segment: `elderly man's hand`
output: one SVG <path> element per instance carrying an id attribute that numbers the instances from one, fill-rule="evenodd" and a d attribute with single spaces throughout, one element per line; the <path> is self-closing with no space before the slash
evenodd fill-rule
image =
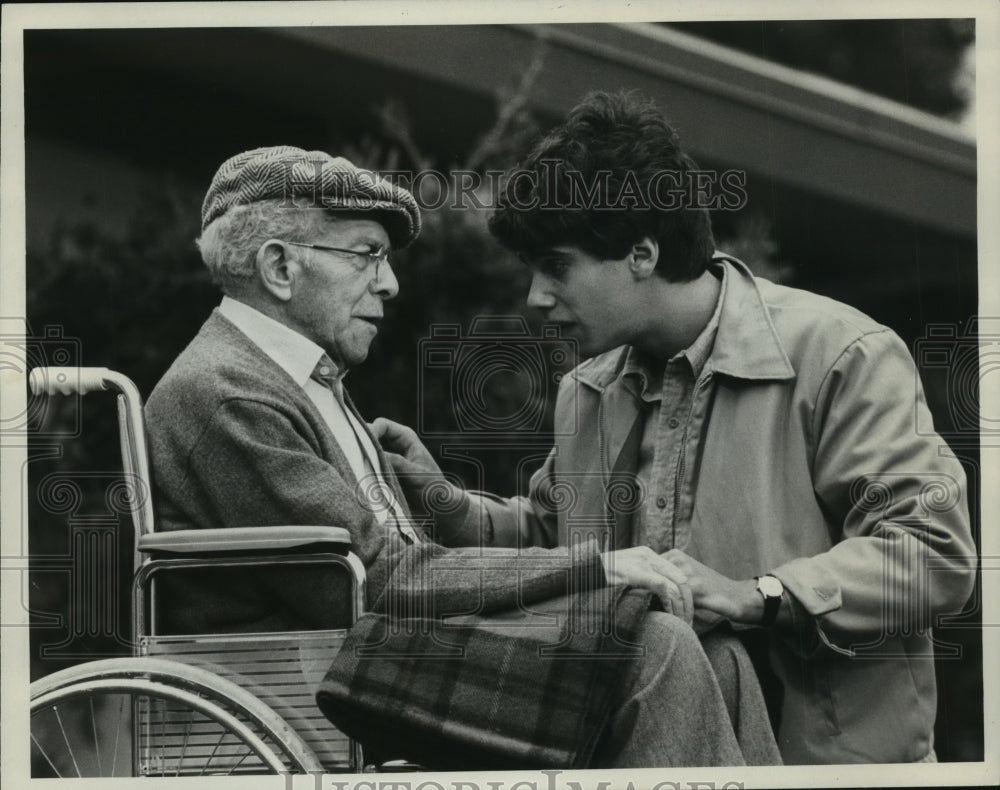
<path id="1" fill-rule="evenodd" d="M 758 623 L 762 619 L 764 610 L 763 597 L 756 591 L 756 582 L 752 580 L 739 581 L 728 578 L 691 557 L 679 549 L 672 549 L 660 556 L 685 574 L 693 596 L 695 620 L 704 625 L 711 625 L 723 619 L 738 623 Z"/>
<path id="2" fill-rule="evenodd" d="M 623 584 L 647 589 L 657 596 L 666 612 L 671 613 L 691 625 L 694 613 L 693 598 L 686 574 L 675 565 L 645 545 L 631 548 L 602 553 L 601 558 L 608 584 Z"/>

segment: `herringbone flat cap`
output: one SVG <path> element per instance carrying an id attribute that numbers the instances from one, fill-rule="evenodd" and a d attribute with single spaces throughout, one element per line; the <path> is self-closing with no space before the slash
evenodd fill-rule
<path id="1" fill-rule="evenodd" d="M 377 212 L 395 248 L 405 247 L 418 236 L 421 224 L 419 209 L 412 195 L 406 190 L 378 177 L 375 173 L 360 169 L 343 157 L 333 157 L 323 151 L 307 151 L 288 145 L 255 149 L 239 154 L 224 162 L 213 178 L 202 207 L 202 230 L 233 207 L 264 200 L 278 199 L 286 202 L 289 208 L 313 207 L 344 211 Z"/>

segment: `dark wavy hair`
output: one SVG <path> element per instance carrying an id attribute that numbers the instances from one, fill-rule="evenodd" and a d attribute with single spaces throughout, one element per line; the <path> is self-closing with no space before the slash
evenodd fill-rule
<path id="1" fill-rule="evenodd" d="M 687 205 L 681 195 L 689 174 L 697 165 L 681 150 L 677 134 L 656 106 L 634 92 L 612 93 L 592 92 L 570 111 L 565 121 L 541 139 L 517 168 L 507 174 L 489 225 L 490 232 L 507 248 L 524 255 L 560 244 L 570 244 L 602 259 L 623 258 L 640 239 L 650 235 L 659 242 L 658 274 L 671 282 L 695 279 L 705 270 L 715 249 L 708 210 Z"/>

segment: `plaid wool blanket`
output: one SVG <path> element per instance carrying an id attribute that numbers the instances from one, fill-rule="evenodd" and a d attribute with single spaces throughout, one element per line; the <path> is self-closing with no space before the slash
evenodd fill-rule
<path id="1" fill-rule="evenodd" d="M 634 642 L 639 622 L 649 606 L 649 592 L 616 586 L 574 593 L 514 611 L 441 619 L 400 619 L 377 613 L 364 614 L 352 629 L 317 693 L 318 706 L 336 726 L 363 744 L 367 754 L 386 759 L 403 757 L 435 770 L 489 770 L 587 767 L 609 714 L 620 704 L 638 667 L 641 650 Z"/>

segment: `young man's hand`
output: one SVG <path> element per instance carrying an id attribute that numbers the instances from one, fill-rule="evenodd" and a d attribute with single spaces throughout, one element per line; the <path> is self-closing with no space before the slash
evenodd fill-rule
<path id="1" fill-rule="evenodd" d="M 444 478 L 442 472 L 431 454 L 422 443 L 414 430 L 409 427 L 379 416 L 368 426 L 393 465 L 394 471 L 401 476 L 405 471 Z"/>
<path id="2" fill-rule="evenodd" d="M 620 550 L 601 553 L 607 584 L 623 584 L 647 589 L 657 596 L 665 611 L 683 619 L 687 624 L 692 624 L 695 610 L 692 593 L 686 574 L 669 560 L 644 545 Z"/>
<path id="3" fill-rule="evenodd" d="M 431 454 L 410 427 L 379 417 L 369 425 L 370 429 L 382 448 L 387 461 L 397 477 L 412 510 L 425 512 L 434 518 L 434 539 L 446 545 L 474 545 L 477 534 L 468 534 L 467 518 L 471 504 L 467 491 L 447 480 Z"/>
<path id="4" fill-rule="evenodd" d="M 736 623 L 755 624 L 760 622 L 764 613 L 764 602 L 753 579 L 740 581 L 730 579 L 689 556 L 679 549 L 671 549 L 660 556 L 682 571 L 687 579 L 694 601 L 695 618 L 705 623 L 711 623 L 726 619 Z"/>

